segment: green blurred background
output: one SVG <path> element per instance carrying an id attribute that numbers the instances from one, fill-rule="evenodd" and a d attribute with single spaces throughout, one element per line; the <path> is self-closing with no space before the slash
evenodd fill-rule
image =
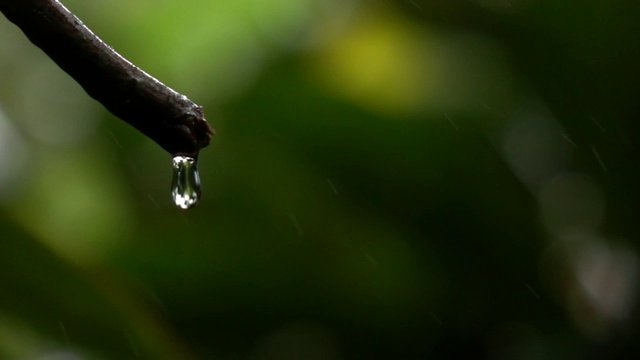
<path id="1" fill-rule="evenodd" d="M 631 1 L 485 0 L 154 0 L 65 0 L 65 4 L 110 45 L 151 74 L 203 106 L 218 135 L 199 157 L 204 197 L 197 208 L 183 213 L 170 202 L 171 158 L 161 148 L 107 112 L 5 19 L 0 17 L 0 359 L 449 359 L 618 359 L 640 356 L 638 300 L 640 262 L 638 258 L 640 67 L 640 3 Z"/>

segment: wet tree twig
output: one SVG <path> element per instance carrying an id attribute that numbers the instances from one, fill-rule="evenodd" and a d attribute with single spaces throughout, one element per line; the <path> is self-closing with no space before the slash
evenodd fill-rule
<path id="1" fill-rule="evenodd" d="M 209 144 L 214 131 L 207 122 L 201 107 L 148 74 L 127 60 L 99 38 L 74 15 L 57 0 L 0 0 L 0 11 L 23 31 L 30 41 L 41 49 L 55 62 L 81 85 L 89 95 L 101 103 L 112 113 L 134 127 L 153 140 L 171 154 L 197 156 L 199 150 Z"/>

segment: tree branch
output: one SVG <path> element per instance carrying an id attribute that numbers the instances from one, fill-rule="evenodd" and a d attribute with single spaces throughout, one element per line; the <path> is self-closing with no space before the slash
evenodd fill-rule
<path id="1" fill-rule="evenodd" d="M 101 103 L 112 113 L 134 127 L 153 140 L 170 153 L 195 157 L 200 149 L 208 145 L 215 132 L 206 121 L 201 107 L 162 83 L 125 59 L 98 37 L 57 0 L 0 0 L 0 11 L 23 31 L 28 38 L 80 84 L 89 95 Z"/>

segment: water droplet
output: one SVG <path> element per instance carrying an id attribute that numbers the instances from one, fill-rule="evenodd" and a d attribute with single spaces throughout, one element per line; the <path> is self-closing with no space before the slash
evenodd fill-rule
<path id="1" fill-rule="evenodd" d="M 201 187 L 199 174 L 197 168 L 197 163 L 195 158 L 184 156 L 174 156 L 172 161 L 173 173 L 172 188 L 171 192 L 175 205 L 182 209 L 189 209 L 195 207 L 197 204 L 201 194 Z"/>

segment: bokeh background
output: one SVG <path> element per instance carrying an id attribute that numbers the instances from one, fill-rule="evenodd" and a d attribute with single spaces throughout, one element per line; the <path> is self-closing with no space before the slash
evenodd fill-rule
<path id="1" fill-rule="evenodd" d="M 201 104 L 218 134 L 199 157 L 204 196 L 196 210 L 180 211 L 170 202 L 171 156 L 97 104 L 5 18 L 0 16 L 0 358 L 5 359 L 473 359 L 616 359 L 640 357 L 638 306 L 640 263 L 638 258 L 640 67 L 640 3 L 631 1 L 485 0 L 92 0 L 65 0 L 65 4 L 109 44 L 152 75 Z"/>

